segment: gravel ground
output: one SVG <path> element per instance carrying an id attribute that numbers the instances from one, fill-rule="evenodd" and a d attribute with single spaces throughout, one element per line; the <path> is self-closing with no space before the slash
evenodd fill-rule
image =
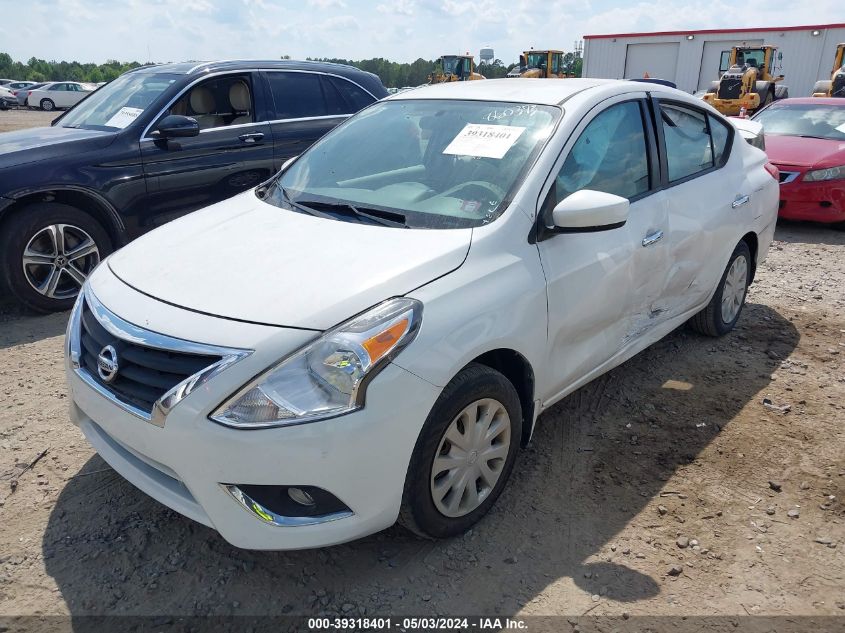
<path id="1" fill-rule="evenodd" d="M 312 551 L 265 553 L 234 549 L 212 531 L 165 508 L 128 484 L 102 461 L 69 422 L 61 358 L 66 314 L 30 316 L 9 303 L 0 304 L 0 615 L 39 614 L 393 614 L 740 615 L 845 615 L 845 449 L 845 233 L 810 225 L 780 225 L 769 259 L 759 272 L 737 330 L 721 339 L 706 339 L 682 328 L 541 415 L 532 445 L 521 454 L 510 483 L 493 511 L 465 537 L 435 542 L 419 540 L 397 527 L 350 544 Z M 11 113 L 15 116 L 41 117 L 43 113 Z"/>
<path id="2" fill-rule="evenodd" d="M 0 132 L 12 131 L 24 128 L 35 127 L 44 127 L 49 126 L 54 119 L 61 115 L 62 111 L 45 112 L 38 110 L 15 109 L 4 111 L 0 111 Z"/>

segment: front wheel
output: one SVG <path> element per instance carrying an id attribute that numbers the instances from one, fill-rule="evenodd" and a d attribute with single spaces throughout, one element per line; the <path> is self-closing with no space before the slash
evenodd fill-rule
<path id="1" fill-rule="evenodd" d="M 92 216 L 74 207 L 57 203 L 38 203 L 26 207 L 17 212 L 4 224 L 0 239 L 0 277 L 12 295 L 29 308 L 41 312 L 52 312 L 70 309 L 86 278 L 112 249 L 112 243 L 106 231 Z"/>
<path id="2" fill-rule="evenodd" d="M 451 537 L 464 532 L 484 516 L 502 492 L 513 467 L 521 436 L 522 412 L 518 395 L 512 383 L 501 373 L 484 365 L 470 364 L 446 386 L 431 411 L 417 441 L 407 472 L 399 522 L 418 535 L 431 538 Z"/>
<path id="3" fill-rule="evenodd" d="M 752 265 L 751 253 L 746 242 L 742 240 L 734 250 L 717 288 L 709 304 L 689 321 L 692 328 L 702 334 L 714 337 L 724 335 L 733 329 L 741 314 L 751 277 Z"/>
<path id="4" fill-rule="evenodd" d="M 45 111 L 51 111 L 55 109 L 55 103 L 50 99 L 42 99 L 40 103 L 40 108 Z"/>

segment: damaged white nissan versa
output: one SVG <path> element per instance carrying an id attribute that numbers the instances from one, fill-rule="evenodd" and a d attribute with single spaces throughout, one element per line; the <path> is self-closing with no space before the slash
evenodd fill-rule
<path id="1" fill-rule="evenodd" d="M 690 95 L 660 85 L 581 79 L 558 81 L 512 79 L 437 85 L 393 96 L 355 115 L 258 188 L 162 226 L 112 255 L 90 276 L 69 320 L 66 363 L 73 420 L 104 459 L 136 486 L 176 511 L 213 528 L 235 546 L 262 549 L 308 548 L 348 541 L 388 527 L 397 520 L 419 534 L 438 538 L 461 533 L 480 519 L 497 500 L 540 412 L 686 322 L 707 336 L 730 332 L 740 315 L 747 288 L 773 237 L 778 201 L 778 173 L 761 151 L 745 142 L 726 119 Z"/>

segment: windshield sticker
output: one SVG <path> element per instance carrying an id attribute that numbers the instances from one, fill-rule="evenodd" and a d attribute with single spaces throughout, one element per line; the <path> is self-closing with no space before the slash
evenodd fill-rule
<path id="1" fill-rule="evenodd" d="M 143 109 L 128 107 L 123 107 L 105 123 L 105 126 L 123 129 L 132 123 L 143 111 Z"/>
<path id="2" fill-rule="evenodd" d="M 495 109 L 488 113 L 486 117 L 486 121 L 494 121 L 509 117 L 520 116 L 526 116 L 531 117 L 536 114 L 537 108 L 536 104 L 524 104 L 513 107 L 509 107 L 502 110 Z"/>
<path id="3" fill-rule="evenodd" d="M 442 154 L 501 159 L 519 138 L 526 128 L 513 126 L 476 124 L 469 123 L 461 131 L 443 151 Z"/>
<path id="4" fill-rule="evenodd" d="M 845 123 L 844 123 L 834 128 L 838 131 L 844 134 L 845 134 Z"/>

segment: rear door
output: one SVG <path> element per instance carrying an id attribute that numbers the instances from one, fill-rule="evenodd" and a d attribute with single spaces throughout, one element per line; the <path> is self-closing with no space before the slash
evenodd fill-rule
<path id="1" fill-rule="evenodd" d="M 654 100 L 658 118 L 657 130 L 660 144 L 669 214 L 669 260 L 672 264 L 663 296 L 671 316 L 676 316 L 698 306 L 707 299 L 719 280 L 736 242 L 737 217 L 749 208 L 752 193 L 741 165 L 737 169 L 726 168 L 735 133 L 734 129 L 719 118 L 690 104 L 662 100 Z"/>
<path id="2" fill-rule="evenodd" d="M 220 201 L 257 185 L 271 176 L 274 171 L 272 136 L 269 123 L 263 119 L 264 105 L 262 101 L 264 93 L 259 84 L 256 72 L 242 71 L 221 74 L 193 84 L 187 88 L 167 107 L 161 112 L 140 142 L 144 170 L 149 196 L 145 216 L 138 220 L 143 229 L 149 229 L 186 213 Z M 167 140 L 154 140 L 149 134 L 160 120 L 169 113 L 195 117 L 200 125 L 200 133 L 196 137 Z"/>
<path id="3" fill-rule="evenodd" d="M 67 107 L 71 105 L 68 84 L 64 82 L 56 83 L 50 86 L 48 90 L 49 94 L 48 98 L 53 101 L 56 107 Z"/>
<path id="4" fill-rule="evenodd" d="M 279 169 L 286 160 L 300 154 L 322 136 L 355 112 L 375 101 L 375 97 L 353 82 L 342 77 L 318 72 L 286 70 L 267 70 L 263 72 L 267 84 L 272 111 L 270 124 L 273 138 L 275 168 Z"/>

